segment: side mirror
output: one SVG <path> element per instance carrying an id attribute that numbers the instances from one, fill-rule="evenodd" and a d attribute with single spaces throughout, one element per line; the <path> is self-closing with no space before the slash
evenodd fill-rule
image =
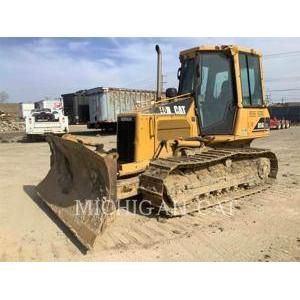
<path id="1" fill-rule="evenodd" d="M 168 98 L 172 98 L 177 96 L 177 89 L 175 88 L 167 88 L 166 91 L 166 97 Z"/>

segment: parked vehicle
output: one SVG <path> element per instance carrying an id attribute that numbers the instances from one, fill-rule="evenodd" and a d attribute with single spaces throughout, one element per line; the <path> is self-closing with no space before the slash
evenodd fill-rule
<path id="1" fill-rule="evenodd" d="M 101 87 L 99 88 L 91 89 L 86 91 L 85 96 L 88 100 L 89 106 L 89 115 L 90 119 L 87 125 L 88 128 L 93 128 L 100 129 L 107 131 L 116 132 L 117 122 L 117 115 L 121 113 L 136 111 L 151 105 L 151 102 L 154 102 L 155 96 L 156 91 L 140 90 L 129 89 L 111 88 L 105 88 Z"/>
<path id="2" fill-rule="evenodd" d="M 19 103 L 19 111 L 18 113 L 20 118 L 23 119 L 24 119 L 31 114 L 31 112 L 35 107 L 34 103 Z"/>
<path id="3" fill-rule="evenodd" d="M 290 127 L 290 121 L 288 120 L 282 119 L 278 119 L 275 117 L 274 117 L 270 119 L 270 129 L 278 129 L 276 130 L 282 129 L 286 129 Z"/>
<path id="4" fill-rule="evenodd" d="M 26 133 L 28 137 L 46 135 L 44 134 L 51 133 L 61 135 L 69 132 L 68 121 L 68 117 L 63 115 L 62 110 L 55 111 L 51 111 L 51 109 L 35 109 L 31 111 L 30 115 L 26 117 L 25 123 Z"/>
<path id="5" fill-rule="evenodd" d="M 69 117 L 69 124 L 86 124 L 88 123 L 90 119 L 89 112 L 89 104 L 88 99 L 85 95 L 87 90 L 80 90 L 73 93 L 63 94 L 61 95 L 63 99 L 64 114 Z"/>
<path id="6" fill-rule="evenodd" d="M 46 99 L 47 100 L 43 100 L 36 102 L 35 103 L 35 109 L 50 109 L 52 111 L 63 110 L 63 101 L 60 99 L 56 99 L 52 100 Z"/>

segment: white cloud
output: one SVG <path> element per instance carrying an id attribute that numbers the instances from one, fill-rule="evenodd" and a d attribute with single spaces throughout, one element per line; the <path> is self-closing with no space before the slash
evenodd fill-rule
<path id="1" fill-rule="evenodd" d="M 261 38 L 191 38 L 187 39 L 181 38 L 175 39 L 169 38 L 147 39 L 137 38 L 125 41 L 114 38 L 110 39 L 114 47 L 110 48 L 92 45 L 88 40 L 81 39 L 75 40 L 62 44 L 60 39 L 42 38 L 28 43 L 11 46 L 0 45 L 0 90 L 4 90 L 9 93 L 11 101 L 36 101 L 46 96 L 57 97 L 64 93 L 99 86 L 109 86 L 139 88 L 154 89 L 156 77 L 156 54 L 154 48 L 157 41 L 160 45 L 163 53 L 163 71 L 166 76 L 163 80 L 167 81 L 166 87 L 177 86 L 176 72 L 179 64 L 178 57 L 179 51 L 188 48 L 201 44 L 239 44 L 250 47 L 259 48 L 266 54 L 300 50 L 300 39 L 294 38 L 275 39 Z M 289 79 L 267 81 L 268 90 L 277 89 L 299 87 L 300 55 L 277 58 L 265 58 L 264 62 L 266 79 L 270 78 L 293 77 Z M 300 93 L 292 92 L 288 93 L 272 93 L 275 99 L 287 94 L 291 97 L 297 97 Z M 90 47 L 98 47 L 95 52 L 97 57 L 87 56 Z"/>

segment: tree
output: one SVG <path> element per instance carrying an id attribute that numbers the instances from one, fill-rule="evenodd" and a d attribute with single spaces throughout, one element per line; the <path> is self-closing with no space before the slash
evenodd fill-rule
<path id="1" fill-rule="evenodd" d="M 3 91 L 1 91 L 0 94 L 0 103 L 2 103 L 6 102 L 7 99 L 9 99 L 9 96 L 7 92 Z"/>

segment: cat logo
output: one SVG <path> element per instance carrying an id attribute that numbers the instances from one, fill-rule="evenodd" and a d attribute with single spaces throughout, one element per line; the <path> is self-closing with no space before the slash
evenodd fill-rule
<path id="1" fill-rule="evenodd" d="M 159 110 L 161 114 L 184 114 L 182 115 L 186 114 L 186 111 L 185 106 L 181 105 L 174 105 L 172 108 L 173 108 L 173 112 L 171 108 L 171 107 L 167 106 L 163 106 L 159 107 Z"/>
<path id="2" fill-rule="evenodd" d="M 185 106 L 176 106 L 175 104 L 174 109 L 175 114 L 186 114 L 185 110 Z"/>

